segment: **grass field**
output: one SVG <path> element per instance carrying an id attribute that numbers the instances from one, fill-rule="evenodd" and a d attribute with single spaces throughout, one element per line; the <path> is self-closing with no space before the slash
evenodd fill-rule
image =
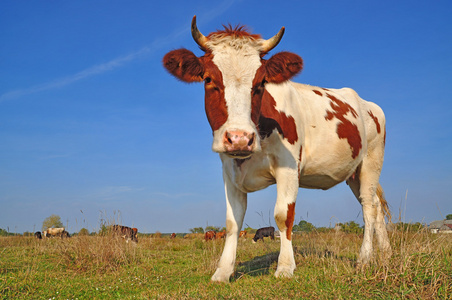
<path id="1" fill-rule="evenodd" d="M 239 241 L 236 271 L 229 284 L 210 283 L 210 277 L 214 272 L 224 244 L 224 240 L 205 242 L 200 238 L 180 239 L 141 237 L 138 244 L 127 244 L 122 240 L 114 237 L 88 236 L 78 236 L 66 239 L 37 240 L 31 237 L 0 237 L 0 299 L 7 299 L 452 299 L 452 235 L 444 234 L 433 235 L 424 230 L 417 232 L 391 232 L 391 243 L 395 252 L 387 264 L 377 262 L 362 270 L 354 268 L 362 238 L 355 234 L 335 233 L 313 233 L 294 236 L 295 257 L 297 265 L 293 279 L 276 279 L 274 275 L 279 248 L 279 241 L 266 240 L 253 245 L 249 239 Z"/>

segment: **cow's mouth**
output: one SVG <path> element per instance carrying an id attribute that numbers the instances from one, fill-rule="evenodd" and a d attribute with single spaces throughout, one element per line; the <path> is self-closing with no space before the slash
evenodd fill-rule
<path id="1" fill-rule="evenodd" d="M 250 157 L 253 153 L 252 151 L 228 151 L 230 152 L 226 152 L 225 154 L 232 158 L 239 159 L 245 159 Z"/>

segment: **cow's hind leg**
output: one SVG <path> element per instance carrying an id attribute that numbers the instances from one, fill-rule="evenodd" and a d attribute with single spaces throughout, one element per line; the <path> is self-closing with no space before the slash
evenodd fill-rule
<path id="1" fill-rule="evenodd" d="M 210 280 L 220 282 L 228 282 L 230 277 L 233 273 L 236 259 L 236 251 L 239 234 L 242 227 L 244 217 L 247 205 L 247 194 L 242 192 L 232 185 L 227 175 L 225 173 L 224 176 L 227 210 L 226 213 L 226 239 L 224 249 L 216 271 Z"/>
<path id="2" fill-rule="evenodd" d="M 364 233 L 364 237 L 360 252 L 358 259 L 358 265 L 366 264 L 371 260 L 373 249 L 373 234 L 376 233 L 378 243 L 381 250 L 386 254 L 390 254 L 391 250 L 384 220 L 384 209 L 387 209 L 387 205 L 381 193 L 381 187 L 378 182 L 380 173 L 377 167 L 378 173 L 374 168 L 369 170 L 365 160 L 356 173 L 354 177 L 346 181 L 362 206 L 363 212 L 363 217 L 365 226 Z"/>

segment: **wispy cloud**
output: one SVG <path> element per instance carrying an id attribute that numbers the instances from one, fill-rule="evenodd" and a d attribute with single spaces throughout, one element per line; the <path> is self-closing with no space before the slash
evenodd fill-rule
<path id="1" fill-rule="evenodd" d="M 145 188 L 138 187 L 124 186 L 106 186 L 98 189 L 93 193 L 89 195 L 89 197 L 93 197 L 97 199 L 110 200 L 115 198 L 119 196 L 129 195 L 129 196 L 135 193 L 145 190 Z"/>
<path id="2" fill-rule="evenodd" d="M 131 53 L 113 59 L 105 63 L 93 66 L 75 74 L 65 77 L 56 79 L 52 81 L 26 88 L 10 91 L 0 95 L 0 102 L 13 99 L 19 98 L 23 96 L 33 94 L 44 91 L 63 87 L 74 83 L 83 79 L 102 74 L 113 70 L 142 57 L 152 54 L 153 52 L 174 42 L 189 31 L 189 26 L 184 25 L 183 28 L 179 28 L 165 38 L 156 38 L 151 44 Z M 223 1 L 219 6 L 207 12 L 202 14 L 202 24 L 211 21 L 222 14 L 232 6 L 235 0 Z"/>

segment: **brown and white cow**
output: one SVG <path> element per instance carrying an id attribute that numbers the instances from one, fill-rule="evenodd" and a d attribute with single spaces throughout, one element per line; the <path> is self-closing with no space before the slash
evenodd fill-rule
<path id="1" fill-rule="evenodd" d="M 63 228 L 47 228 L 47 230 L 43 231 L 43 235 L 46 237 L 67 237 L 68 233 L 64 230 L 66 229 L 62 227 Z"/>
<path id="2" fill-rule="evenodd" d="M 205 111 L 213 133 L 213 151 L 218 152 L 222 161 L 227 206 L 226 217 L 227 236 L 224 249 L 217 269 L 212 278 L 213 281 L 228 281 L 234 269 L 237 243 L 247 204 L 247 193 L 257 191 L 276 183 L 277 195 L 274 216 L 281 235 L 281 249 L 275 276 L 292 276 L 295 266 L 291 234 L 295 212 L 295 203 L 299 187 L 321 189 L 328 189 L 341 182 L 346 181 L 362 206 L 365 225 L 364 240 L 360 251 L 358 263 L 369 263 L 373 249 L 372 238 L 375 231 L 380 248 L 389 254 L 391 250 L 385 226 L 384 214 L 389 212 L 378 181 L 383 163 L 385 140 L 385 118 L 380 106 L 362 99 L 351 88 L 328 89 L 291 82 L 290 79 L 301 71 L 304 62 L 298 55 L 287 52 L 277 53 L 267 59 L 263 57 L 280 42 L 284 31 L 284 27 L 272 38 L 265 40 L 259 35 L 251 34 L 242 27 L 228 27 L 205 36 L 197 29 L 195 16 L 192 22 L 192 37 L 205 53 L 201 58 L 184 48 L 168 52 L 163 59 L 164 66 L 175 77 L 185 82 L 204 82 L 205 92 Z"/>
<path id="3" fill-rule="evenodd" d="M 224 230 L 220 232 L 217 232 L 216 235 L 216 239 L 222 239 L 226 237 L 226 231 Z"/>
<path id="4" fill-rule="evenodd" d="M 214 240 L 216 239 L 216 232 L 211 230 L 212 231 L 209 231 L 205 232 L 205 233 L 204 237 L 205 241 Z"/>
<path id="5" fill-rule="evenodd" d="M 126 242 L 127 244 L 130 239 L 132 242 L 138 243 L 138 239 L 137 235 L 138 231 L 137 228 L 131 228 L 126 226 L 118 225 L 114 225 L 113 224 L 112 229 L 113 234 L 121 236 L 122 238 L 126 240 Z"/>

